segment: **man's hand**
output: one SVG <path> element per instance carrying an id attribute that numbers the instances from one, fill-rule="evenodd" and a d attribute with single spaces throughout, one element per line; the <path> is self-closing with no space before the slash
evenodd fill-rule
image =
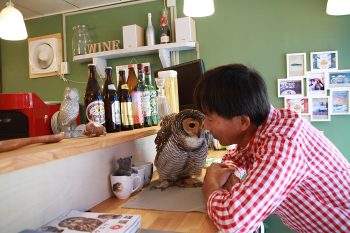
<path id="1" fill-rule="evenodd" d="M 225 186 L 227 182 L 228 187 L 230 186 L 231 182 L 232 181 L 228 182 L 228 180 L 231 175 L 234 171 L 234 169 L 232 168 L 227 167 L 226 165 L 217 163 L 213 163 L 207 168 L 205 178 L 204 176 L 203 189 L 203 190 L 206 202 L 207 201 L 211 193 L 222 188 L 228 189 Z"/>
<path id="2" fill-rule="evenodd" d="M 230 192 L 233 186 L 238 183 L 240 182 L 240 178 L 239 178 L 233 173 L 231 173 L 231 174 L 224 185 L 224 188 Z"/>

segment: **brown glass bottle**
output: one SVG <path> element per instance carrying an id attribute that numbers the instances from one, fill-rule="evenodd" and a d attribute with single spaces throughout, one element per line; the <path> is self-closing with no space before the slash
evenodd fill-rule
<path id="1" fill-rule="evenodd" d="M 119 77 L 118 92 L 120 103 L 121 109 L 120 107 L 121 117 L 121 129 L 124 131 L 129 130 L 133 130 L 134 128 L 133 118 L 132 105 L 132 100 L 128 87 L 127 82 L 126 84 L 125 71 L 120 69 L 119 73 Z"/>
<path id="2" fill-rule="evenodd" d="M 129 64 L 128 67 L 128 75 L 127 84 L 130 91 L 131 91 L 136 87 L 138 83 L 138 79 L 137 79 L 133 64 Z"/>
<path id="3" fill-rule="evenodd" d="M 106 67 L 105 70 L 105 80 L 103 90 L 103 96 L 105 111 L 105 123 L 104 125 L 108 133 L 121 131 L 121 125 L 120 106 L 119 97 L 118 97 L 116 88 L 114 83 L 112 79 L 112 67 Z"/>
<path id="4" fill-rule="evenodd" d="M 105 114 L 103 98 L 99 84 L 96 78 L 96 66 L 93 64 L 89 64 L 88 67 L 88 80 L 86 88 L 84 100 L 86 109 L 86 117 L 88 122 L 94 122 L 98 124 L 104 124 L 105 122 Z"/>

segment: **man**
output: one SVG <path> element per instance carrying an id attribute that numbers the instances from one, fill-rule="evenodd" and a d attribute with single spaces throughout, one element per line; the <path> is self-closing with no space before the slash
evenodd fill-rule
<path id="1" fill-rule="evenodd" d="M 206 116 L 204 127 L 223 145 L 237 144 L 237 148 L 231 150 L 225 155 L 221 164 L 212 164 L 207 170 L 203 185 L 203 189 L 209 216 L 220 230 L 227 232 L 251 232 L 257 229 L 261 222 L 271 214 L 277 214 L 288 227 L 297 232 L 350 232 L 350 165 L 338 149 L 314 127 L 300 117 L 297 113 L 284 109 L 276 109 L 269 104 L 265 82 L 259 74 L 243 65 L 235 64 L 218 67 L 207 72 L 197 85 L 194 95 L 197 106 Z"/>

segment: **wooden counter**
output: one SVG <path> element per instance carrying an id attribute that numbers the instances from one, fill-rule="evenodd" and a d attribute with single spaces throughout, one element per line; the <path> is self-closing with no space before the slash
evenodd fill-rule
<path id="1" fill-rule="evenodd" d="M 64 158 L 99 149 L 113 146 L 156 134 L 160 127 L 156 126 L 154 127 L 150 127 L 128 131 L 124 131 L 115 133 L 109 133 L 105 136 L 95 137 L 90 138 L 86 137 L 80 138 L 64 139 L 58 143 L 46 144 L 34 144 L 12 151 L 0 153 L 0 174 L 14 171 L 20 169 L 40 164 L 59 159 Z"/>
<path id="2" fill-rule="evenodd" d="M 123 200 L 119 199 L 114 196 L 99 204 L 91 209 L 92 212 L 111 213 L 133 214 L 137 214 L 141 215 L 141 228 L 148 230 L 156 230 L 177 232 L 196 233 L 215 233 L 219 231 L 217 229 L 206 213 L 198 212 L 188 212 L 166 211 L 149 210 L 141 209 L 137 209 L 121 208 L 129 199 Z M 159 179 L 155 171 L 155 173 L 153 180 Z M 132 196 L 129 198 L 134 198 L 141 191 Z"/>

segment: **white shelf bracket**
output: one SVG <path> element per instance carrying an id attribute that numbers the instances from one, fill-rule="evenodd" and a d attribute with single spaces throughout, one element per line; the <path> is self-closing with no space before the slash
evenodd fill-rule
<path id="1" fill-rule="evenodd" d="M 169 67 L 171 64 L 170 59 L 171 61 L 170 52 L 168 49 L 159 49 L 159 57 L 162 64 L 163 68 Z"/>
<path id="2" fill-rule="evenodd" d="M 100 77 L 104 77 L 105 75 L 105 74 L 104 70 L 107 65 L 107 63 L 106 59 L 94 57 L 93 60 L 93 64 L 97 65 L 96 66 L 96 68 L 97 72 Z"/>

